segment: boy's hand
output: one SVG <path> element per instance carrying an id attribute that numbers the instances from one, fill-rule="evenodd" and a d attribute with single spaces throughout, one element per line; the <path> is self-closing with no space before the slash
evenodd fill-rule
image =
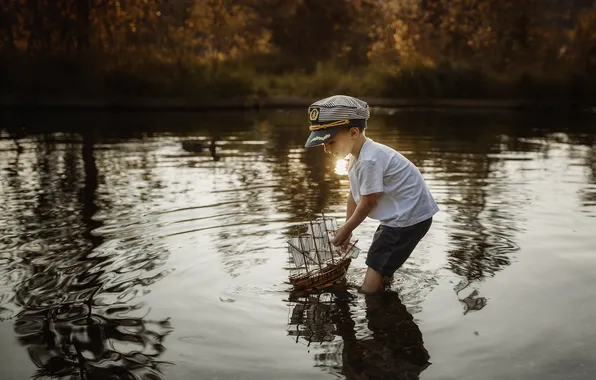
<path id="1" fill-rule="evenodd" d="M 340 246 L 344 247 L 348 244 L 350 239 L 352 235 L 352 231 L 344 225 L 344 226 L 340 227 L 336 232 L 335 238 L 333 239 L 332 244 L 337 247 Z"/>

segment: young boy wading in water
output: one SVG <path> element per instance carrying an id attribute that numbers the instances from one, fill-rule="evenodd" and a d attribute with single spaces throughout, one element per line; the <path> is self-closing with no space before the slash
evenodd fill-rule
<path id="1" fill-rule="evenodd" d="M 309 108 L 310 134 L 305 145 L 308 148 L 323 144 L 325 152 L 342 159 L 349 154 L 349 171 L 350 191 L 347 202 L 346 223 L 337 230 L 335 238 L 332 243 L 336 246 L 345 245 L 349 240 L 353 231 L 367 216 L 380 222 L 367 255 L 366 263 L 368 267 L 361 290 L 367 294 L 383 290 L 383 281 L 392 278 L 394 273 L 408 258 L 418 243 L 425 235 L 431 226 L 432 218 L 439 210 L 419 170 L 406 158 L 392 148 L 373 141 L 365 136 L 366 122 L 370 115 L 369 108 L 366 102 L 349 96 L 337 95 L 314 102 Z"/>

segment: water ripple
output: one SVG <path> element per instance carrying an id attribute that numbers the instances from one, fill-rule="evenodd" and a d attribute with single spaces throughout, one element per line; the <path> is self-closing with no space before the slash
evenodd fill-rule
<path id="1" fill-rule="evenodd" d="M 441 209 L 429 233 L 380 298 L 357 293 L 365 273 L 364 254 L 352 263 L 344 285 L 321 293 L 301 294 L 287 291 L 288 262 L 284 243 L 293 225 L 320 211 L 343 220 L 349 183 L 346 176 L 333 170 L 337 164 L 320 150 L 303 148 L 306 131 L 285 111 L 266 115 L 235 115 L 228 125 L 221 124 L 232 116 L 179 116 L 181 125 L 174 127 L 169 117 L 134 115 L 147 121 L 148 131 L 130 130 L 130 116 L 120 115 L 101 127 L 81 115 L 75 127 L 61 131 L 38 130 L 21 139 L 22 152 L 18 153 L 4 134 L 0 141 L 0 284 L 0 322 L 14 327 L 14 334 L 38 371 L 34 376 L 58 379 L 67 377 L 157 379 L 185 377 L 185 370 L 197 377 L 246 378 L 281 378 L 274 366 L 282 361 L 296 377 L 312 378 L 321 370 L 328 376 L 354 378 L 387 377 L 418 378 L 431 361 L 422 335 L 448 331 L 446 326 L 418 328 L 433 292 L 449 288 L 440 309 L 447 322 L 480 323 L 473 314 L 486 315 L 491 295 L 481 286 L 519 264 L 525 233 L 535 225 L 557 231 L 565 222 L 581 232 L 586 217 L 596 216 L 596 145 L 593 130 L 574 132 L 501 125 L 449 115 L 436 120 L 409 118 L 404 114 L 377 115 L 366 134 L 401 151 L 421 169 Z M 215 135 L 221 136 L 215 154 L 185 151 L 182 141 L 208 141 Z M 377 224 L 367 219 L 356 232 L 365 252 Z M 476 341 L 461 349 L 458 341 L 450 348 L 468 365 L 467 351 L 479 347 Z M 564 204 L 564 213 L 552 206 L 554 202 Z M 316 372 L 303 372 L 312 364 Z M 586 246 L 585 236 L 576 240 Z M 455 305 L 457 317 L 448 308 Z"/>

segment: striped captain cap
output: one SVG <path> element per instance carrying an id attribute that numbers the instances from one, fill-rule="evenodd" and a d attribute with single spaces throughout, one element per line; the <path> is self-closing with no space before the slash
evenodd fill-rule
<path id="1" fill-rule="evenodd" d="M 325 143 L 334 137 L 341 128 L 352 127 L 359 127 L 366 128 L 366 121 L 370 116 L 370 111 L 367 103 L 359 99 L 350 96 L 342 95 L 335 95 L 315 102 L 309 107 L 308 112 L 311 132 L 307 140 L 306 147 L 311 147 Z"/>

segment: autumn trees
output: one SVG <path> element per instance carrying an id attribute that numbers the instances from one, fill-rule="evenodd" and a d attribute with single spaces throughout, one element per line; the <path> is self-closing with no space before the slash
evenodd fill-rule
<path id="1" fill-rule="evenodd" d="M 208 76 L 236 70 L 262 75 L 309 74 L 325 66 L 342 73 L 368 69 L 392 75 L 408 70 L 431 70 L 458 67 L 484 75 L 509 76 L 527 73 L 545 75 L 585 75 L 596 67 L 596 7 L 592 1 L 532 0 L 211 0 L 0 0 L 0 56 L 5 63 L 11 60 L 45 60 L 49 57 L 72 60 L 92 61 L 95 68 L 103 72 L 114 70 L 140 70 L 141 66 L 169 67 L 170 72 L 203 73 Z"/>

